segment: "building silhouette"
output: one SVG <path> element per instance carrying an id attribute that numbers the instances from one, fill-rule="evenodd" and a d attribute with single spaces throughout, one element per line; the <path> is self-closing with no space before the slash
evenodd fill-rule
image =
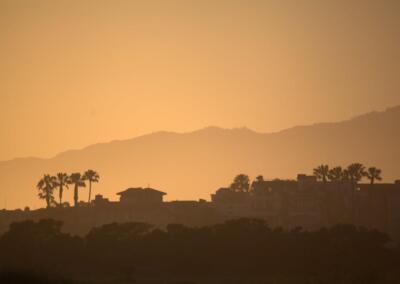
<path id="1" fill-rule="evenodd" d="M 158 204 L 163 202 L 163 196 L 167 194 L 166 193 L 150 188 L 130 188 L 116 194 L 120 196 L 120 201 L 121 205 L 130 205 L 134 206 L 139 204 L 141 205 Z"/>
<path id="2" fill-rule="evenodd" d="M 254 183 L 250 191 L 234 191 L 230 188 L 221 188 L 211 195 L 211 201 L 200 200 L 196 201 L 162 201 L 166 193 L 152 188 L 129 188 L 118 193 L 120 201 L 111 201 L 101 195 L 97 195 L 90 205 L 84 203 L 79 207 L 41 209 L 32 211 L 26 210 L 0 211 L 0 232 L 6 231 L 10 223 L 30 219 L 36 220 L 48 218 L 64 221 L 64 230 L 76 234 L 86 234 L 92 227 L 115 222 L 146 222 L 162 228 L 171 223 L 193 226 L 209 225 L 232 219 L 245 217 L 265 219 L 270 225 L 286 228 L 302 227 L 311 230 L 326 226 L 347 223 L 376 229 L 389 234 L 394 240 L 400 240 L 400 181 L 390 184 L 353 184 L 349 182 L 325 182 L 317 181 L 316 176 L 298 175 L 297 180 L 282 180 L 278 179 Z"/>

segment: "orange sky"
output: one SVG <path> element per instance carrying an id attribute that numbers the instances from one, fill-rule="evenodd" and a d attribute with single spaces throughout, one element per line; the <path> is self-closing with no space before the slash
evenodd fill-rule
<path id="1" fill-rule="evenodd" d="M 245 126 L 262 132 L 273 131 L 299 124 L 340 120 L 361 113 L 400 104 L 400 1 L 297 1 L 259 1 L 255 0 L 205 1 L 120 1 L 84 1 L 0 0 L 0 160 L 23 156 L 48 157 L 66 149 L 82 147 L 97 142 L 128 138 L 158 130 L 188 131 L 210 125 L 229 127 Z"/>

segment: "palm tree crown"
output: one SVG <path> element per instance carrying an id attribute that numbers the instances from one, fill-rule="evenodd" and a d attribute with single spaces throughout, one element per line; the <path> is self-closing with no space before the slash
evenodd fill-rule
<path id="1" fill-rule="evenodd" d="M 362 164 L 358 163 L 354 163 L 350 165 L 349 165 L 347 169 L 347 171 L 348 179 L 353 183 L 357 183 L 362 180 L 363 176 L 365 176 L 365 168 Z"/>
<path id="2" fill-rule="evenodd" d="M 317 178 L 317 179 L 321 180 L 325 183 L 327 182 L 327 178 L 329 173 L 329 166 L 327 165 L 321 165 L 314 169 L 314 174 Z"/>
<path id="3" fill-rule="evenodd" d="M 339 167 L 335 167 L 330 170 L 329 171 L 328 175 L 328 179 L 333 182 L 337 182 L 343 180 L 344 173 L 342 167 L 338 166 Z"/>
<path id="4" fill-rule="evenodd" d="M 78 206 L 78 201 L 79 187 L 86 187 L 86 185 L 82 175 L 79 173 L 72 173 L 70 177 L 70 183 L 74 185 L 74 205 L 75 207 Z"/>
<path id="5" fill-rule="evenodd" d="M 96 171 L 92 170 L 87 170 L 84 174 L 83 179 L 89 181 L 89 192 L 88 203 L 92 202 L 91 201 L 91 195 L 92 183 L 97 183 L 99 181 L 100 177 L 98 173 Z"/>
<path id="6" fill-rule="evenodd" d="M 366 177 L 370 180 L 371 184 L 374 184 L 375 180 L 379 180 L 380 181 L 382 180 L 381 173 L 382 173 L 381 169 L 379 169 L 375 167 L 370 167 L 365 174 Z"/>
<path id="7" fill-rule="evenodd" d="M 54 199 L 53 192 L 56 182 L 56 178 L 47 174 L 45 174 L 42 179 L 38 182 L 37 187 L 39 191 L 38 195 L 40 199 L 45 199 L 46 201 L 47 208 L 51 207 L 54 203 Z"/>

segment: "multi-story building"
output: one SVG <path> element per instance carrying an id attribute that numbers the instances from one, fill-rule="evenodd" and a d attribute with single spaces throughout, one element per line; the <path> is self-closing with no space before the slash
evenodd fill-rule
<path id="1" fill-rule="evenodd" d="M 11 222 L 33 219 L 51 218 L 63 221 L 65 230 L 74 233 L 83 234 L 88 232 L 92 227 L 114 222 L 146 222 L 161 227 L 171 223 L 176 223 L 192 226 L 198 226 L 212 224 L 235 218 L 263 218 L 273 227 L 278 226 L 286 228 L 302 227 L 306 229 L 315 229 L 340 223 L 348 223 L 378 229 L 391 235 L 395 240 L 400 240 L 400 181 L 390 184 L 353 184 L 349 182 L 320 182 L 313 176 L 299 175 L 297 180 L 283 180 L 259 181 L 253 184 L 252 190 L 245 192 L 234 191 L 229 188 L 221 188 L 211 195 L 211 203 L 204 200 L 194 201 L 163 201 L 164 192 L 149 188 L 131 188 L 118 193 L 120 201 L 111 201 L 98 194 L 92 203 L 70 208 L 60 207 L 30 211 L 28 210 L 0 211 L 0 232 L 6 230 Z"/>
<path id="2" fill-rule="evenodd" d="M 252 217 L 265 218 L 272 226 L 280 226 L 288 228 L 301 227 L 308 229 L 314 229 L 325 226 L 329 226 L 340 223 L 348 223 L 378 229 L 400 239 L 400 184 L 397 180 L 394 184 L 353 184 L 349 182 L 319 182 L 314 176 L 298 175 L 298 180 L 275 180 L 258 182 L 250 192 L 236 192 L 226 188 L 219 189 L 211 196 L 213 209 L 226 218 L 239 217 Z"/>

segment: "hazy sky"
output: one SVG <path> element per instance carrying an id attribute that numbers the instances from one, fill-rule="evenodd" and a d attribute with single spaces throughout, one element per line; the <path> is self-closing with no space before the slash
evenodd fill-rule
<path id="1" fill-rule="evenodd" d="M 232 128 L 244 126 L 263 132 L 274 131 L 299 124 L 341 120 L 362 113 L 400 104 L 400 1 L 339 1 L 305 0 L 282 1 L 231 0 L 133 1 L 108 0 L 84 1 L 0 0 L 0 160 L 23 156 L 49 157 L 63 150 L 82 147 L 93 143 L 128 138 L 158 130 L 187 131 L 212 125 Z"/>

